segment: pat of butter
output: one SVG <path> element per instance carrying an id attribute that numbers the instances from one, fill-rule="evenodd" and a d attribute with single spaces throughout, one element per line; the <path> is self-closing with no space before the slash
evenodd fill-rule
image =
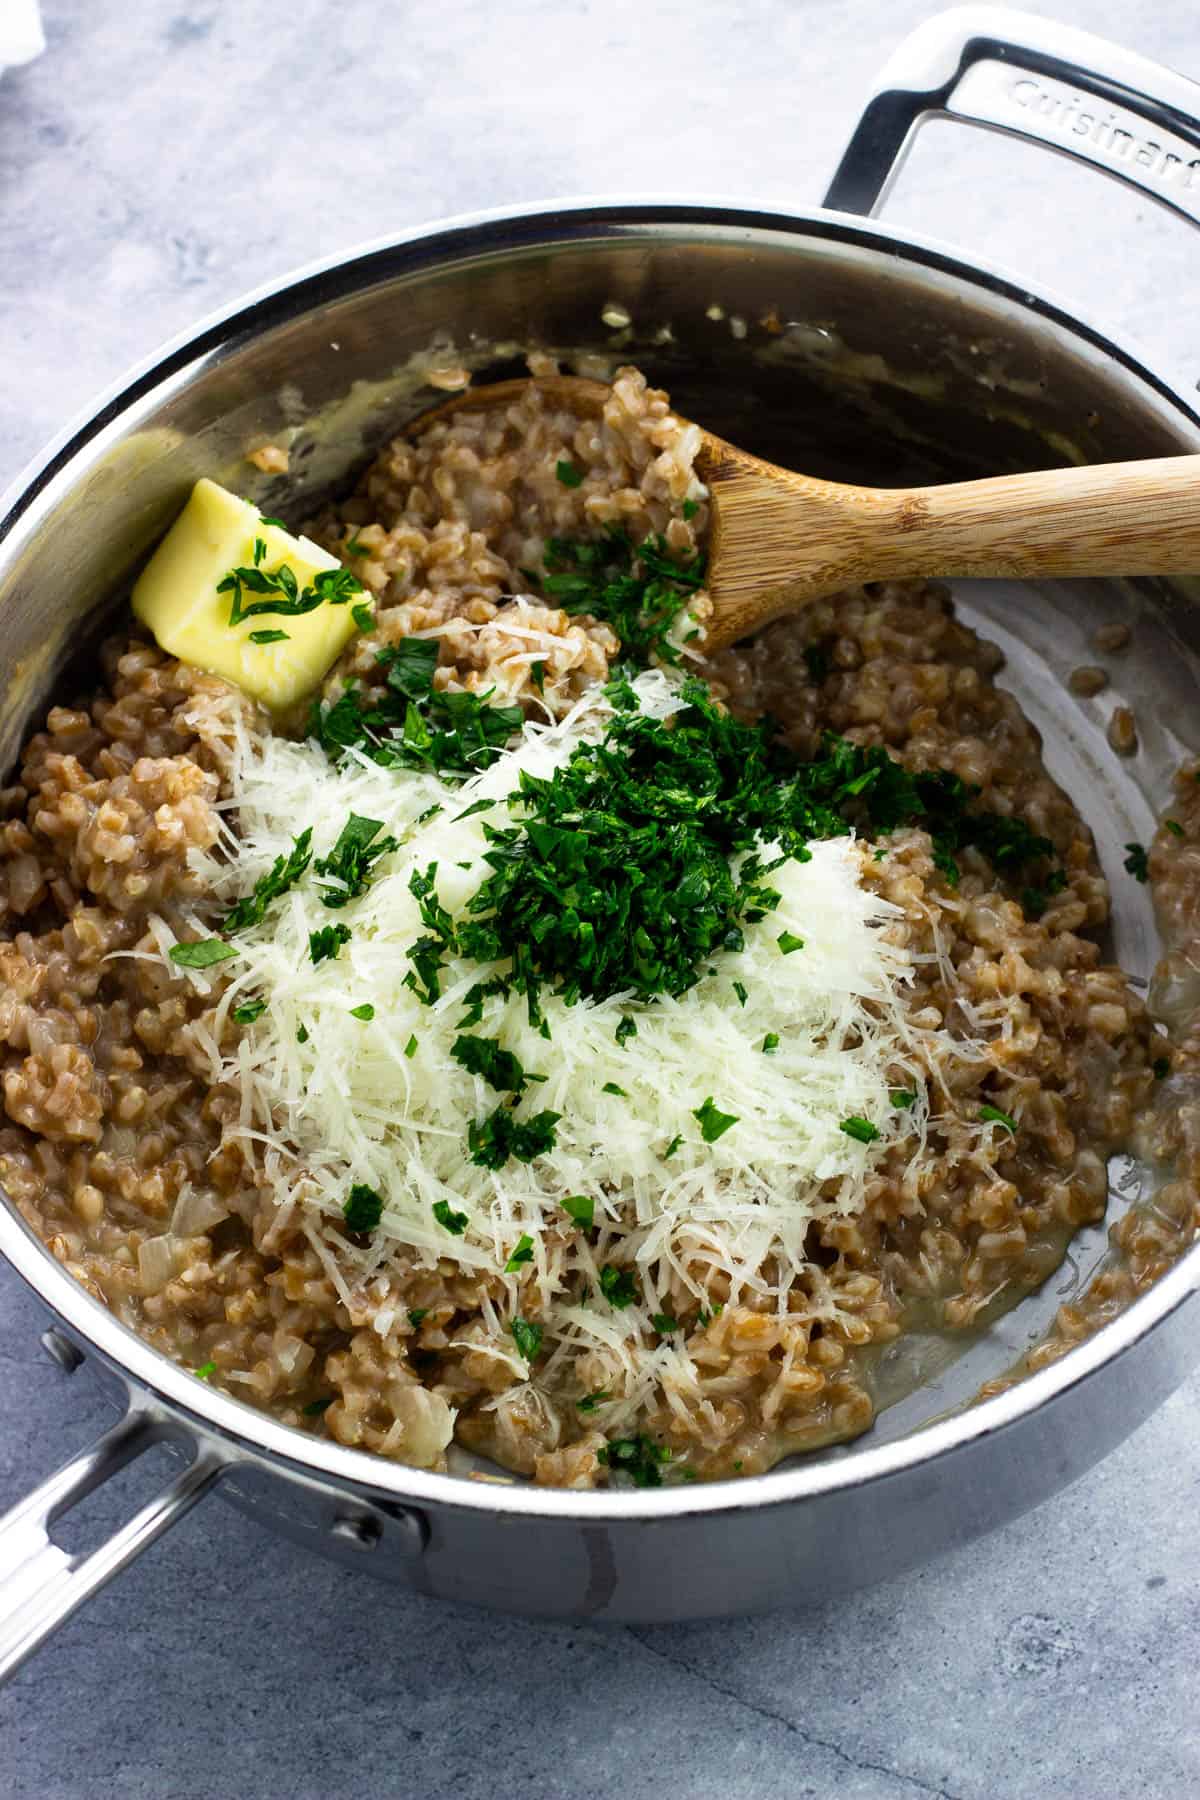
<path id="1" fill-rule="evenodd" d="M 227 679 L 278 713 L 316 689 L 357 628 L 352 605 L 371 596 L 365 592 L 337 605 L 327 601 L 299 616 L 275 613 L 256 614 L 231 626 L 234 592 L 217 588 L 235 567 L 254 567 L 256 540 L 266 545 L 259 567 L 267 576 L 286 563 L 302 593 L 321 572 L 339 569 L 338 560 L 313 542 L 266 523 L 256 508 L 207 478 L 198 481 L 185 508 L 144 569 L 132 592 L 133 613 L 150 628 L 161 648 L 182 661 Z M 279 642 L 253 643 L 251 632 L 286 632 Z M 242 606 L 284 597 L 243 591 Z"/>

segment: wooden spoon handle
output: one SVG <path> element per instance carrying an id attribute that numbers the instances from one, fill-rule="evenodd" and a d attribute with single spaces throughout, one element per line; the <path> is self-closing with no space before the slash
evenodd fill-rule
<path id="1" fill-rule="evenodd" d="M 1055 577 L 1200 572 L 1200 456 L 1188 455 L 1115 464 L 1064 468 L 890 493 L 878 490 L 878 500 L 887 502 L 877 517 L 877 573 L 884 575 Z"/>
<path id="2" fill-rule="evenodd" d="M 1200 572 L 1200 455 L 1058 469 L 931 487 L 885 490 L 830 483 L 770 465 L 706 434 L 698 464 L 713 497 L 709 587 L 715 610 L 707 631 L 710 650 L 734 641 L 814 599 L 863 581 L 908 577 L 1052 577 Z"/>

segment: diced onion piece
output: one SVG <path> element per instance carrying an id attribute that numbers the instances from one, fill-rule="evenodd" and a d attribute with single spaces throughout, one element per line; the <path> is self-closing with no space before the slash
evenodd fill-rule
<path id="1" fill-rule="evenodd" d="M 389 1384 L 387 1399 L 399 1427 L 398 1442 L 394 1448 L 402 1460 L 418 1467 L 434 1467 L 439 1463 L 453 1435 L 455 1412 L 437 1393 L 413 1384 L 403 1384 L 397 1381 Z"/>
<path id="2" fill-rule="evenodd" d="M 168 1232 L 144 1241 L 138 1248 L 139 1275 L 143 1294 L 148 1296 L 160 1293 L 175 1273 L 175 1261 L 176 1247 L 174 1238 Z"/>
<path id="3" fill-rule="evenodd" d="M 180 1192 L 172 1217 L 171 1232 L 174 1237 L 183 1238 L 200 1235 L 210 1230 L 230 1215 L 229 1204 L 211 1190 L 194 1188 L 187 1184 Z"/>
<path id="4" fill-rule="evenodd" d="M 282 1371 L 291 1378 L 305 1372 L 314 1359 L 314 1352 L 310 1345 L 290 1333 L 282 1333 L 276 1336 L 274 1347 L 276 1359 Z"/>

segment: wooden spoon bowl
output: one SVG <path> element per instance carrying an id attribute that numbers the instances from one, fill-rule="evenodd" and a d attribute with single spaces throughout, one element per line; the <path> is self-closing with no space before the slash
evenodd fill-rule
<path id="1" fill-rule="evenodd" d="M 708 653 L 750 635 L 774 619 L 839 589 L 866 581 L 905 577 L 992 577 L 1051 578 L 1200 572 L 1200 454 L 1055 469 L 928 487 L 881 489 L 828 482 L 765 462 L 701 428 L 702 440 L 694 467 L 710 493 L 711 516 L 706 587 L 714 606 L 704 645 Z M 599 417 L 612 391 L 607 385 L 579 377 L 555 376 L 500 382 L 458 394 L 410 423 L 409 436 L 450 415 L 506 407 L 532 389 L 583 417 Z"/>

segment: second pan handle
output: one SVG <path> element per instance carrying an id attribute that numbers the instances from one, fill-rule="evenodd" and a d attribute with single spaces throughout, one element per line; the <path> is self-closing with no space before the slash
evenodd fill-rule
<path id="1" fill-rule="evenodd" d="M 215 1451 L 192 1443 L 193 1457 L 185 1468 L 102 1545 L 85 1557 L 67 1551 L 53 1541 L 54 1524 L 89 1494 L 163 1437 L 179 1438 L 180 1432 L 165 1426 L 135 1404 L 111 1430 L 78 1454 L 0 1520 L 0 1686 L 76 1610 L 183 1515 L 213 1486 L 228 1465 Z"/>
<path id="2" fill-rule="evenodd" d="M 983 126 L 1035 142 L 1094 167 L 1135 188 L 1191 222 L 1200 224 L 1200 86 L 1155 62 L 1057 21 L 1004 8 L 968 6 L 945 12 L 924 23 L 905 40 L 883 68 L 825 195 L 826 207 L 871 216 L 880 210 L 922 123 L 933 117 Z"/>

